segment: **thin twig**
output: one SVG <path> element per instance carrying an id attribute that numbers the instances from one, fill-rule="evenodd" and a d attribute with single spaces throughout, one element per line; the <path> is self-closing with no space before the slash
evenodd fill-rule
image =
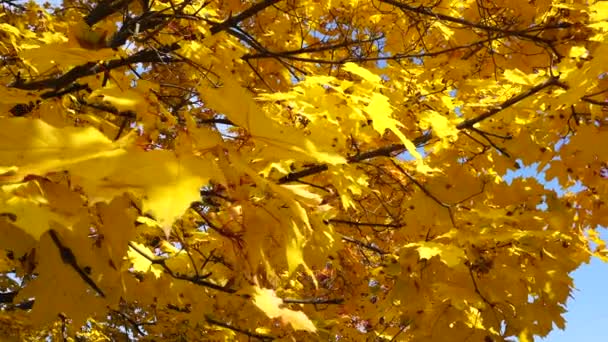
<path id="1" fill-rule="evenodd" d="M 210 324 L 219 326 L 245 335 L 251 338 L 254 338 L 263 341 L 271 341 L 275 339 L 272 335 L 261 334 L 244 329 L 236 327 L 228 323 L 217 320 L 208 315 L 205 315 L 205 320 Z"/>

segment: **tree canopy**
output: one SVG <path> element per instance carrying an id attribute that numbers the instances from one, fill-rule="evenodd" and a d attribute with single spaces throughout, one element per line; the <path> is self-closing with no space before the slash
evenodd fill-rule
<path id="1" fill-rule="evenodd" d="M 530 341 L 564 325 L 565 304 L 574 287 L 570 273 L 592 257 L 608 258 L 608 251 L 596 231 L 608 223 L 608 2 L 591 0 L 102 0 L 65 0 L 60 4 L 0 0 L 0 250 L 0 339 L 84 341 L 131 340 L 152 341 L 283 340 L 312 341 Z M 537 176 L 509 179 L 504 176 L 522 168 L 532 169 Z"/>

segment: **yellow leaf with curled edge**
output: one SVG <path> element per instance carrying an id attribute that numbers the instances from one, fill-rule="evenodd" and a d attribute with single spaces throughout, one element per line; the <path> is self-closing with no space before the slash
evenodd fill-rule
<path id="1" fill-rule="evenodd" d="M 0 23 L 0 31 L 1 31 L 8 34 L 16 36 L 20 36 L 22 33 L 18 28 L 9 24 L 5 23 Z"/>
<path id="2" fill-rule="evenodd" d="M 287 238 L 286 253 L 286 257 L 288 266 L 288 270 L 290 275 L 301 265 L 308 269 L 304 260 L 303 251 L 306 240 L 295 221 L 291 219 L 290 224 L 291 227 L 288 230 L 289 233 Z"/>
<path id="3" fill-rule="evenodd" d="M 284 304 L 283 303 L 282 299 L 277 297 L 274 290 L 261 288 L 256 286 L 253 289 L 252 297 L 255 305 L 270 318 L 280 318 L 284 324 L 290 324 L 294 330 L 302 330 L 315 333 L 317 329 L 310 319 L 308 318 L 304 312 L 279 307 Z"/>
<path id="4" fill-rule="evenodd" d="M 150 227 L 160 227 L 158 223 L 158 222 L 151 218 L 144 216 L 139 216 L 138 218 L 137 216 L 136 222 L 139 223 L 144 224 Z"/>
<path id="5" fill-rule="evenodd" d="M 108 45 L 106 41 L 108 36 L 109 32 L 99 27 L 94 28 L 90 26 L 83 20 L 79 20 L 70 26 L 70 38 L 74 39 L 78 45 L 86 49 L 92 50 L 96 50 L 106 48 Z"/>
<path id="6" fill-rule="evenodd" d="M 591 22 L 595 23 L 599 23 L 608 19 L 608 3 L 603 1 L 597 1 L 591 5 L 589 6 L 590 18 Z"/>
<path id="7" fill-rule="evenodd" d="M 0 187 L 0 212 L 3 214 L 1 219 L 18 227 L 35 239 L 38 240 L 42 234 L 49 229 L 49 221 L 53 220 L 57 220 L 58 216 L 49 209 L 43 202 L 27 196 L 18 196 L 14 191 L 18 189 L 11 189 L 7 186 Z M 29 187 L 27 183 L 19 186 L 20 188 Z"/>
<path id="8" fill-rule="evenodd" d="M 375 85 L 379 85 L 381 81 L 381 77 L 358 65 L 352 62 L 348 62 L 343 65 L 343 69 L 362 78 L 366 81 L 371 83 Z"/>
<path id="9" fill-rule="evenodd" d="M 459 266 L 466 257 L 463 249 L 453 245 L 449 245 L 433 242 L 419 242 L 417 243 L 411 243 L 405 246 L 407 248 L 414 248 L 418 251 L 420 259 L 430 260 L 433 256 L 439 256 L 440 260 L 449 267 Z"/>
<path id="10" fill-rule="evenodd" d="M 417 159 L 422 159 L 422 156 L 416 150 L 416 146 L 408 139 L 405 136 L 397 127 L 403 125 L 399 122 L 391 117 L 392 112 L 392 108 L 387 97 L 379 93 L 372 93 L 370 101 L 365 110 L 368 113 L 372 120 L 372 126 L 379 134 L 384 134 L 386 129 L 388 129 L 394 133 L 401 141 L 409 152 Z"/>
<path id="11" fill-rule="evenodd" d="M 42 175 L 49 172 L 62 170 L 74 164 L 97 158 L 117 156 L 126 152 L 121 148 L 123 141 L 114 142 L 96 129 L 91 127 L 84 128 L 74 127 L 56 128 L 41 120 L 24 118 L 6 118 L 0 120 L 0 166 L 0 170 L 9 170 L 0 175 L 0 183 L 20 181 L 25 175 Z"/>

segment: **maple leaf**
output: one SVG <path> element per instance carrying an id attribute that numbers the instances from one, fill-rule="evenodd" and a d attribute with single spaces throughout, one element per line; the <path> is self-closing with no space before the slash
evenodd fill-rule
<path id="1" fill-rule="evenodd" d="M 253 295 L 254 304 L 270 318 L 280 318 L 283 323 L 291 325 L 295 330 L 303 330 L 311 332 L 315 332 L 316 328 L 310 319 L 302 312 L 279 307 L 283 305 L 282 300 L 276 296 L 275 292 L 271 289 L 266 289 L 257 287 L 253 287 Z"/>

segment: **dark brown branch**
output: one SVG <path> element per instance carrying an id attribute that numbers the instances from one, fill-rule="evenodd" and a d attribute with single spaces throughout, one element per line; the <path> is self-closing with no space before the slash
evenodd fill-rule
<path id="1" fill-rule="evenodd" d="M 126 58 L 117 59 L 111 60 L 106 63 L 90 62 L 75 67 L 59 77 L 24 83 L 19 82 L 12 85 L 12 87 L 25 90 L 39 90 L 51 88 L 60 89 L 68 86 L 80 78 L 94 75 L 98 73 L 103 72 L 132 64 L 141 63 L 168 62 L 173 59 L 167 54 L 180 48 L 179 44 L 175 43 L 165 46 L 158 49 L 150 49 L 142 50 Z"/>
<path id="2" fill-rule="evenodd" d="M 137 26 L 139 26 L 139 32 L 156 29 L 158 27 L 162 28 L 164 23 L 166 25 L 174 17 L 167 15 L 162 15 L 155 11 L 149 11 L 142 14 L 141 16 L 133 18 L 127 18 L 123 23 L 121 27 L 112 37 L 109 42 L 108 47 L 113 48 L 117 48 L 125 44 L 129 38 L 133 36 Z"/>
<path id="3" fill-rule="evenodd" d="M 320 304 L 341 304 L 344 302 L 344 298 L 328 298 L 330 299 L 318 298 L 297 299 L 291 298 L 285 298 L 281 300 L 284 302 L 282 303 L 289 304 L 311 304 L 315 305 Z"/>
<path id="4" fill-rule="evenodd" d="M 344 42 L 326 45 L 314 46 L 309 46 L 302 48 L 294 50 L 290 50 L 278 52 L 261 52 L 250 54 L 246 54 L 241 58 L 245 60 L 263 58 L 268 58 L 281 57 L 286 58 L 289 56 L 308 53 L 314 53 L 326 51 L 333 51 L 337 49 L 349 47 L 349 46 L 367 43 L 371 43 L 385 37 L 381 36 L 368 39 L 356 41 L 352 41 L 346 40 Z"/>
<path id="5" fill-rule="evenodd" d="M 348 163 L 354 163 L 359 162 L 381 156 L 390 157 L 393 153 L 407 150 L 404 144 L 393 144 L 362 153 L 348 158 Z M 300 178 L 316 174 L 328 170 L 328 165 L 324 164 L 317 164 L 296 172 L 292 172 L 278 180 L 278 184 L 282 184 L 298 180 Z M 414 145 L 418 147 L 425 145 L 431 139 L 432 135 L 430 131 L 429 131 L 413 140 Z"/>
<path id="6" fill-rule="evenodd" d="M 551 77 L 537 85 L 518 95 L 511 98 L 501 104 L 478 116 L 470 119 L 465 120 L 456 126 L 459 130 L 471 127 L 476 124 L 490 117 L 515 104 L 551 85 L 556 85 L 560 82 L 558 77 Z"/>
<path id="7" fill-rule="evenodd" d="M 23 5 L 19 4 L 17 4 L 15 0 L 1 0 L 0 3 L 1 4 L 16 8 L 22 11 L 25 11 L 26 9 Z"/>
<path id="8" fill-rule="evenodd" d="M 235 126 L 237 125 L 232 122 L 232 121 L 226 118 L 211 118 L 209 119 L 197 119 L 197 122 L 201 124 L 221 124 Z"/>
<path id="9" fill-rule="evenodd" d="M 271 341 L 275 339 L 275 337 L 268 335 L 256 333 L 251 331 L 236 327 L 228 323 L 217 320 L 208 315 L 205 315 L 205 319 L 207 323 L 225 328 L 245 335 L 251 338 L 254 338 L 263 341 Z"/>
<path id="10" fill-rule="evenodd" d="M 385 251 L 378 247 L 372 244 L 361 241 L 348 236 L 342 235 L 341 239 L 347 242 L 352 243 L 359 246 L 377 253 L 381 255 L 385 255 L 390 253 L 386 251 Z"/>
<path id="11" fill-rule="evenodd" d="M 583 96 L 582 101 L 586 102 L 590 104 L 602 106 L 608 106 L 608 102 L 606 101 L 604 101 L 592 99 L 588 97 L 584 97 Z"/>
<path id="12" fill-rule="evenodd" d="M 144 336 L 148 335 L 140 328 L 142 324 L 137 322 L 132 318 L 128 315 L 120 311 L 116 310 L 112 310 L 110 311 L 118 315 L 133 327 L 133 331 L 134 331 L 136 336 Z"/>
<path id="13" fill-rule="evenodd" d="M 351 221 L 347 220 L 335 219 L 331 219 L 327 221 L 330 223 L 335 223 L 351 225 L 356 226 L 380 227 L 393 228 L 399 228 L 404 226 L 401 224 L 385 224 L 381 223 L 361 222 Z"/>
<path id="14" fill-rule="evenodd" d="M 57 233 L 54 229 L 50 229 L 49 233 L 52 240 L 58 249 L 61 258 L 63 262 L 73 268 L 85 283 L 86 283 L 101 297 L 106 298 L 104 293 L 91 278 L 78 264 L 76 257 L 70 248 L 65 246 L 61 241 Z"/>
<path id="15" fill-rule="evenodd" d="M 90 87 L 86 84 L 73 83 L 73 84 L 66 88 L 59 90 L 48 91 L 40 95 L 41 99 L 46 99 L 56 97 L 60 97 L 62 96 L 70 93 L 79 91 L 84 90 L 91 92 L 91 91 Z"/>
<path id="16" fill-rule="evenodd" d="M 418 14 L 457 24 L 490 32 L 500 33 L 509 36 L 514 36 L 530 40 L 547 44 L 551 44 L 553 42 L 530 34 L 525 31 L 515 31 L 468 21 L 462 18 L 458 18 L 435 12 L 430 7 L 420 6 L 415 7 L 395 0 L 380 0 L 380 1 L 394 6 L 404 11 Z M 547 28 L 538 28 L 532 27 L 532 29 L 541 29 L 567 28 L 573 25 L 569 23 L 562 23 L 559 25 L 553 25 Z"/>
<path id="17" fill-rule="evenodd" d="M 123 117 L 129 119 L 136 119 L 136 113 L 130 110 L 124 111 L 120 111 L 113 106 L 107 104 L 101 103 L 90 103 L 82 99 L 78 99 L 78 104 L 98 110 L 110 113 L 114 115 Z"/>
<path id="18" fill-rule="evenodd" d="M 107 0 L 99 2 L 95 8 L 85 17 L 84 21 L 90 26 L 92 26 L 126 6 L 134 0 Z"/>
<path id="19" fill-rule="evenodd" d="M 450 205 L 442 201 L 433 194 L 421 183 L 412 176 L 395 161 L 391 160 L 392 164 L 407 178 L 420 189 L 423 193 L 429 197 L 434 201 L 441 206 L 449 209 Z"/>
<path id="20" fill-rule="evenodd" d="M 211 27 L 210 31 L 212 34 L 216 34 L 229 28 L 235 26 L 242 21 L 255 15 L 266 8 L 275 4 L 281 0 L 265 0 L 254 5 L 235 16 L 228 19 Z"/>
<path id="21" fill-rule="evenodd" d="M 0 303 L 3 304 L 11 304 L 18 293 L 18 291 L 13 291 L 15 292 L 0 293 Z"/>
<path id="22" fill-rule="evenodd" d="M 479 131 L 478 134 L 482 136 L 489 144 L 491 146 L 494 148 L 503 155 L 507 157 L 507 158 L 511 158 L 510 154 L 504 149 L 498 146 L 487 136 L 482 132 L 484 131 Z M 485 151 L 488 146 L 474 137 L 472 135 L 465 131 L 463 131 L 463 134 L 472 140 L 481 145 L 484 149 Z M 469 130 L 475 131 L 474 127 Z"/>
<path id="23" fill-rule="evenodd" d="M 129 247 L 152 263 L 153 264 L 160 265 L 167 274 L 173 278 L 190 282 L 194 284 L 202 286 L 222 292 L 232 294 L 236 292 L 236 290 L 215 284 L 210 282 L 203 279 L 209 277 L 206 275 L 199 277 L 193 277 L 176 273 L 172 269 L 167 266 L 166 262 L 167 258 L 153 258 L 147 255 L 144 251 L 140 250 L 137 246 L 130 242 L 129 243 Z"/>
<path id="24" fill-rule="evenodd" d="M 392 55 L 372 57 L 349 57 L 338 60 L 331 60 L 308 57 L 299 57 L 294 55 L 301 53 L 310 53 L 306 51 L 300 52 L 300 50 L 277 52 L 265 51 L 254 54 L 247 54 L 242 57 L 245 60 L 260 58 L 279 58 L 303 62 L 326 64 L 341 64 L 349 62 L 368 62 L 394 60 L 396 61 L 404 59 L 429 57 L 433 57 L 463 49 L 470 49 L 475 47 L 479 47 L 495 39 L 495 37 L 474 42 L 469 44 L 433 51 L 418 53 L 409 53 L 411 54 L 401 53 Z"/>

